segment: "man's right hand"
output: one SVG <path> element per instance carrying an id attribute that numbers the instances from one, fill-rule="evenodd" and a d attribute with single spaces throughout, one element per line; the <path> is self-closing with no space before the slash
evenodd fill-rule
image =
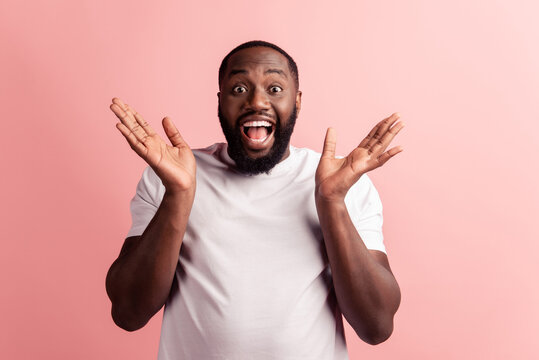
<path id="1" fill-rule="evenodd" d="M 173 193 L 182 193 L 186 191 L 194 191 L 196 184 L 196 161 L 191 150 L 180 134 L 173 122 L 166 116 L 162 121 L 164 130 L 172 145 L 168 145 L 135 110 L 117 98 L 113 98 L 110 108 L 121 121 L 115 125 L 125 138 L 133 150 L 149 164 L 160 178 L 167 191 Z"/>

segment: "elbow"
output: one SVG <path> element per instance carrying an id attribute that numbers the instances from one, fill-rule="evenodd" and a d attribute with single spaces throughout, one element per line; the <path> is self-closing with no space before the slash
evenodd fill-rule
<path id="1" fill-rule="evenodd" d="M 114 322 L 120 328 L 129 332 L 133 332 L 140 329 L 145 326 L 149 319 L 141 319 L 134 316 L 129 316 L 126 314 L 121 312 L 119 308 L 113 305 L 111 311 L 111 315 Z"/>
<path id="2" fill-rule="evenodd" d="M 106 277 L 106 288 L 107 294 L 112 303 L 111 314 L 112 319 L 117 326 L 124 330 L 131 332 L 138 330 L 146 325 L 146 324 L 152 316 L 147 316 L 139 311 L 135 311 L 137 304 L 133 304 L 132 302 L 128 302 L 129 297 L 119 291 L 119 287 L 114 285 L 113 278 L 112 266 Z"/>
<path id="3" fill-rule="evenodd" d="M 382 343 L 389 339 L 393 332 L 394 328 L 394 317 L 400 305 L 400 291 L 398 291 L 391 306 L 387 306 L 371 312 L 369 316 L 363 317 L 363 321 L 357 321 L 354 323 L 358 326 L 353 326 L 359 337 L 365 342 L 371 345 L 377 345 Z"/>
<path id="4" fill-rule="evenodd" d="M 393 327 L 392 325 L 389 327 L 387 327 L 374 330 L 364 334 L 360 337 L 362 340 L 368 344 L 373 345 L 377 345 L 382 343 L 389 339 L 393 331 Z"/>
<path id="5" fill-rule="evenodd" d="M 392 316 L 387 319 L 377 319 L 368 325 L 364 323 L 356 325 L 351 324 L 359 338 L 368 344 L 373 345 L 377 345 L 382 343 L 389 339 L 389 338 L 393 332 L 393 320 Z"/>

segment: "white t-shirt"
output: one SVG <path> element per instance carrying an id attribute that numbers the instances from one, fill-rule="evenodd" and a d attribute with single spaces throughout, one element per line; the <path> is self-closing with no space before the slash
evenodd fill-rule
<path id="1" fill-rule="evenodd" d="M 270 173 L 250 176 L 237 172 L 223 142 L 204 149 L 193 151 L 197 164 L 197 187 L 194 202 L 181 248 L 174 283 L 165 307 L 158 356 L 159 360 L 209 359 L 306 360 L 343 360 L 348 358 L 341 312 L 337 304 L 328 261 L 314 200 L 315 172 L 321 155 L 309 149 L 290 147 L 290 156 L 275 166 Z M 385 252 L 382 231 L 382 206 L 377 191 L 366 174 L 349 191 L 345 199 L 349 214 L 367 248 Z M 144 171 L 130 205 L 133 223 L 127 236 L 141 235 L 156 212 L 166 189 L 149 165 Z"/>

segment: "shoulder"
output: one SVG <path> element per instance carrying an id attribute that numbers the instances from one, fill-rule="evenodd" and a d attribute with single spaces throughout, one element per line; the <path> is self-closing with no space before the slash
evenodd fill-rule
<path id="1" fill-rule="evenodd" d="M 363 192 L 376 191 L 374 184 L 370 178 L 367 174 L 363 174 L 357 182 L 352 186 L 351 190 L 353 189 L 354 191 L 359 192 Z"/>
<path id="2" fill-rule="evenodd" d="M 154 170 L 150 165 L 146 165 L 146 166 L 142 173 L 141 179 L 139 183 L 139 187 L 142 184 L 146 185 L 144 186 L 156 187 L 160 185 L 161 183 L 162 185 L 161 180 Z"/>
<path id="3" fill-rule="evenodd" d="M 227 152 L 227 143 L 215 143 L 203 148 L 198 148 L 192 150 L 196 160 L 197 168 L 197 175 L 201 172 L 214 171 L 226 171 L 230 166 L 234 164 L 233 160 L 229 156 Z"/>
<path id="4" fill-rule="evenodd" d="M 290 146 L 290 155 L 294 158 L 293 162 L 297 165 L 302 165 L 307 167 L 316 169 L 318 165 L 320 160 L 321 154 L 314 150 L 305 147 L 301 148 L 300 147 Z"/>
<path id="5" fill-rule="evenodd" d="M 314 159 L 319 160 L 322 154 L 318 152 L 309 148 L 303 147 L 296 147 L 292 145 L 290 145 L 290 147 L 291 153 L 298 157 L 303 158 L 311 159 L 316 160 Z"/>
<path id="6" fill-rule="evenodd" d="M 353 209 L 361 213 L 368 209 L 369 211 L 382 212 L 382 203 L 378 191 L 367 174 L 363 174 L 360 178 L 349 190 L 345 198 L 345 202 L 349 209 Z"/>
<path id="7" fill-rule="evenodd" d="M 219 153 L 222 151 L 226 144 L 224 143 L 215 143 L 204 148 L 200 148 L 192 149 L 193 154 L 196 156 L 214 155 Z"/>

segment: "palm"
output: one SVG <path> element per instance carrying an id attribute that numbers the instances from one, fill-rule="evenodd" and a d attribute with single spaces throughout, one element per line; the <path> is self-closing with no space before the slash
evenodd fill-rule
<path id="1" fill-rule="evenodd" d="M 188 185 L 195 175 L 195 160 L 190 148 L 185 144 L 183 147 L 182 145 L 172 146 L 165 143 L 162 138 L 156 134 L 149 137 L 144 144 L 146 147 L 146 156 L 143 157 L 161 179 L 167 179 L 169 182 L 180 185 L 182 187 L 188 187 Z"/>
<path id="2" fill-rule="evenodd" d="M 114 98 L 110 109 L 120 118 L 121 122 L 117 124 L 117 128 L 121 131 L 133 150 L 149 164 L 160 178 L 167 190 L 178 191 L 187 190 L 193 188 L 195 183 L 196 162 L 192 152 L 187 144 L 183 139 L 170 119 L 166 117 L 163 121 L 163 126 L 166 134 L 173 146 L 167 144 L 136 111 L 116 98 Z"/>
<path id="3" fill-rule="evenodd" d="M 402 122 L 395 124 L 399 117 L 397 113 L 377 124 L 358 146 L 347 156 L 343 158 L 335 158 L 336 136 L 334 129 L 328 129 L 324 145 L 324 149 L 317 169 L 315 178 L 316 184 L 316 196 L 328 200 L 342 200 L 350 187 L 365 173 L 381 166 L 393 156 L 403 150 L 398 147 L 393 148 L 386 152 L 385 150 L 393 138 L 404 126 Z"/>

